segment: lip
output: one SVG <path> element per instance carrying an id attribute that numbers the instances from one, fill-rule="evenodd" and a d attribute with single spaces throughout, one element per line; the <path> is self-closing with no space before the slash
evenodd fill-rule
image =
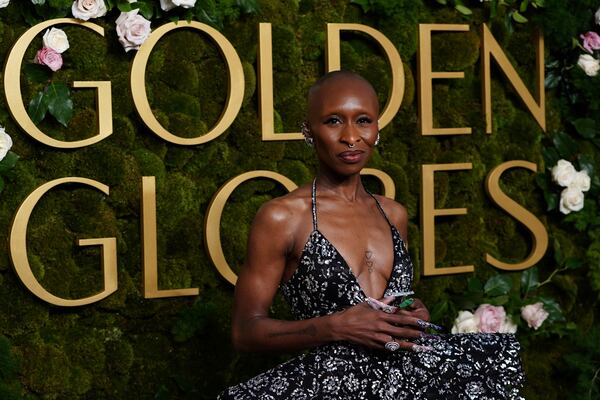
<path id="1" fill-rule="evenodd" d="M 349 150 L 338 154 L 339 158 L 346 163 L 352 164 L 357 163 L 361 161 L 364 155 L 364 151 L 362 150 Z"/>

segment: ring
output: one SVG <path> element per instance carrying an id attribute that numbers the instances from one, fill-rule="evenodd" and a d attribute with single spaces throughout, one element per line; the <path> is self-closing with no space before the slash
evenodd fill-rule
<path id="1" fill-rule="evenodd" d="M 390 341 L 385 343 L 385 349 L 391 352 L 393 352 L 399 349 L 400 347 L 399 343 L 393 340 Z"/>

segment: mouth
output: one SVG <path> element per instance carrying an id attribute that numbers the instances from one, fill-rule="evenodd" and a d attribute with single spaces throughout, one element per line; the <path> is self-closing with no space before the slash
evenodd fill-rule
<path id="1" fill-rule="evenodd" d="M 352 164 L 357 163 L 361 161 L 364 155 L 364 151 L 360 150 L 352 150 L 348 151 L 344 151 L 344 152 L 338 154 L 339 158 L 346 163 Z"/>

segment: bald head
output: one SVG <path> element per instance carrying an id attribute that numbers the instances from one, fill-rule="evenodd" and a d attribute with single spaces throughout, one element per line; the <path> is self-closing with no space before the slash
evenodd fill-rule
<path id="1" fill-rule="evenodd" d="M 319 96 L 320 89 L 329 84 L 340 80 L 347 81 L 357 81 L 365 85 L 368 91 L 370 91 L 373 96 L 377 97 L 376 93 L 371 83 L 360 75 L 351 71 L 343 70 L 338 70 L 329 72 L 320 77 L 309 89 L 307 101 L 308 103 L 308 111 L 311 107 L 311 104 L 315 102 L 315 98 Z"/>

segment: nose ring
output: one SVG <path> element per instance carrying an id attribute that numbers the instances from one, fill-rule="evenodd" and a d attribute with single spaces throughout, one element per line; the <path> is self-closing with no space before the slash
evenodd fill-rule
<path id="1" fill-rule="evenodd" d="M 354 143 L 350 144 L 348 144 L 349 149 L 350 148 L 354 148 L 356 144 Z"/>

